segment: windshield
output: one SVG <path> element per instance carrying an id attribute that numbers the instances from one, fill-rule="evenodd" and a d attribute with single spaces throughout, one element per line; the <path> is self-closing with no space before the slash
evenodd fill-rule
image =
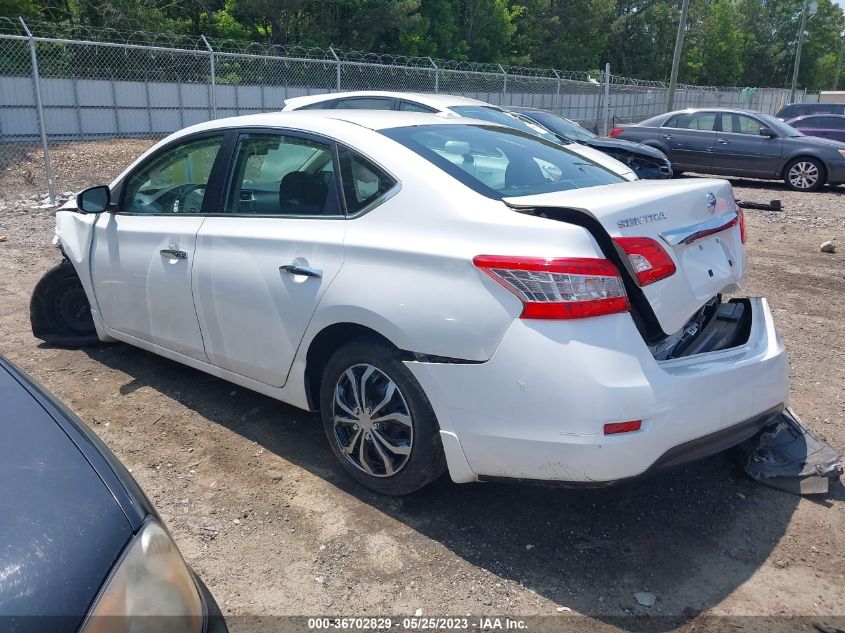
<path id="1" fill-rule="evenodd" d="M 549 142 L 515 129 L 492 126 L 453 124 L 441 124 L 385 129 L 380 132 L 410 149 L 482 195 L 499 199 L 503 197 L 528 195 L 625 182 L 620 176 L 556 143 Z"/>
<path id="2" fill-rule="evenodd" d="M 575 122 L 544 111 L 531 111 L 527 112 L 523 112 L 524 115 L 536 120 L 548 129 L 557 134 L 573 141 L 583 141 L 595 138 L 596 135 Z"/>
<path id="3" fill-rule="evenodd" d="M 767 125 L 780 135 L 784 137 L 791 137 L 804 136 L 803 133 L 780 120 L 772 116 L 760 113 L 759 118 Z"/>
<path id="4" fill-rule="evenodd" d="M 499 124 L 514 128 L 545 139 L 554 142 L 559 142 L 557 138 L 552 134 L 538 125 L 526 122 L 503 110 L 493 106 L 451 106 L 449 109 L 463 117 L 468 117 Z"/>

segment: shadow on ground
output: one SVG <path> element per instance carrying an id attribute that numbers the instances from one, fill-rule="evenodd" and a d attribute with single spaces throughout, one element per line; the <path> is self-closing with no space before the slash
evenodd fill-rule
<path id="1" fill-rule="evenodd" d="M 650 614 L 671 617 L 650 621 L 644 630 L 672 630 L 725 599 L 764 563 L 786 530 L 799 498 L 762 487 L 747 479 L 727 457 L 720 456 L 647 480 L 607 489 L 581 490 L 501 484 L 455 485 L 446 477 L 420 492 L 404 498 L 381 497 L 358 486 L 344 474 L 328 447 L 320 423 L 292 425 L 291 418 L 303 419 L 299 411 L 255 393 L 240 390 L 238 399 L 230 398 L 231 384 L 140 350 L 120 344 L 87 349 L 90 357 L 133 378 L 122 390 L 122 394 L 146 386 L 180 402 L 208 420 L 228 428 L 306 470 L 444 546 L 473 565 L 521 584 L 554 602 L 603 621 L 619 625 L 618 616 Z M 636 604 L 632 593 L 642 591 L 654 593 L 659 601 L 649 610 Z M 842 498 L 841 486 L 832 494 Z M 630 617 L 626 626 L 635 628 Z"/>

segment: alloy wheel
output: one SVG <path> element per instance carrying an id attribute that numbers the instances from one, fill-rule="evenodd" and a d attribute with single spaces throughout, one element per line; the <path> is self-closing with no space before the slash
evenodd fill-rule
<path id="1" fill-rule="evenodd" d="M 792 166 L 789 171 L 788 176 L 789 181 L 792 186 L 798 189 L 808 189 L 813 187 L 818 181 L 820 176 L 818 167 L 810 161 L 799 161 Z"/>
<path id="2" fill-rule="evenodd" d="M 413 445 L 413 421 L 405 398 L 396 384 L 385 372 L 370 364 L 358 364 L 345 369 L 335 385 L 332 419 L 334 434 L 343 455 L 357 468 L 368 475 L 379 477 L 390 477 L 399 472 L 408 462 Z"/>

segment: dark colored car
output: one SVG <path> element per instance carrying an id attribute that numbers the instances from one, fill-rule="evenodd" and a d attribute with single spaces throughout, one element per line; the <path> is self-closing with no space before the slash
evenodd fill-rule
<path id="1" fill-rule="evenodd" d="M 687 171 L 718 175 L 778 180 L 783 179 L 790 189 L 801 191 L 816 191 L 826 183 L 833 185 L 845 183 L 845 143 L 832 140 L 808 136 L 774 117 L 759 112 L 713 108 L 709 109 L 691 109 L 666 113 L 635 124 L 618 126 L 613 132 L 613 137 L 640 142 L 656 147 L 668 155 L 676 174 Z"/>
<path id="2" fill-rule="evenodd" d="M 807 136 L 812 136 L 845 142 L 845 115 L 823 114 L 825 115 L 807 115 L 794 118 L 787 121 L 788 124 L 797 129 Z"/>
<path id="3" fill-rule="evenodd" d="M 785 121 L 799 116 L 815 114 L 832 114 L 845 115 L 845 104 L 827 103 L 799 103 L 795 104 L 789 104 L 780 109 L 776 115 L 777 118 Z"/>
<path id="4" fill-rule="evenodd" d="M 610 156 L 629 166 L 640 179 L 660 179 L 671 178 L 673 174 L 672 164 L 664 153 L 655 147 L 619 139 L 600 137 L 575 122 L 543 110 L 527 108 L 508 108 L 511 112 L 524 117 L 548 130 L 564 143 L 577 143 L 589 146 Z"/>
<path id="5" fill-rule="evenodd" d="M 204 584 L 190 571 L 152 505 L 127 470 L 87 426 L 33 380 L 0 355 L 0 399 L 3 403 L 0 440 L 0 629 L 7 633 L 97 633 L 131 631 L 179 633 L 224 633 L 228 630 L 217 606 Z"/>

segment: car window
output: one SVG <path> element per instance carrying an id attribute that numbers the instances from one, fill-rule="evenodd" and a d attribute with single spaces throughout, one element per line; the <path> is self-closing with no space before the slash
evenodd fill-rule
<path id="1" fill-rule="evenodd" d="M 324 101 L 320 101 L 303 106 L 296 110 L 303 110 L 326 109 L 331 109 L 335 102 L 335 100 L 328 100 Z"/>
<path id="2" fill-rule="evenodd" d="M 335 105 L 335 109 L 364 109 L 387 110 L 391 110 L 393 105 L 393 100 L 389 98 L 366 97 L 368 98 L 355 98 L 339 99 Z"/>
<path id="3" fill-rule="evenodd" d="M 818 117 L 814 126 L 817 127 L 827 129 L 845 129 L 845 119 L 832 116 L 828 116 L 824 117 Z"/>
<path id="4" fill-rule="evenodd" d="M 399 104 L 399 111 L 406 111 L 419 112 L 432 113 L 437 111 L 435 109 L 424 105 L 408 101 L 401 100 Z"/>
<path id="5" fill-rule="evenodd" d="M 477 192 L 492 198 L 527 195 L 625 182 L 620 176 L 557 143 L 552 143 L 519 130 L 497 126 L 452 124 L 419 126 L 385 129 L 382 133 L 412 150 Z"/>
<path id="6" fill-rule="evenodd" d="M 334 167 L 331 145 L 306 138 L 288 135 L 250 133 L 242 134 L 239 138 L 224 200 L 225 213 L 264 215 L 341 215 L 334 178 Z"/>
<path id="7" fill-rule="evenodd" d="M 579 124 L 551 113 L 539 111 L 531 111 L 522 113 L 529 117 L 536 120 L 549 130 L 566 138 L 576 141 L 589 140 L 597 136 Z"/>
<path id="8" fill-rule="evenodd" d="M 340 148 L 339 153 L 339 159 L 342 185 L 348 214 L 356 214 L 385 195 L 396 183 L 395 179 L 364 157 L 346 148 Z"/>
<path id="9" fill-rule="evenodd" d="M 494 106 L 478 106 L 470 105 L 468 106 L 452 106 L 448 109 L 463 117 L 473 118 L 500 124 L 520 130 L 546 139 L 553 142 L 559 141 L 553 134 L 541 126 L 521 120 L 512 114 Z"/>
<path id="10" fill-rule="evenodd" d="M 758 135 L 763 124 L 755 118 L 740 114 L 732 113 L 721 113 L 721 126 L 723 132 L 741 134 Z"/>
<path id="11" fill-rule="evenodd" d="M 124 186 L 120 208 L 122 212 L 147 214 L 180 213 L 201 213 L 207 185 L 216 159 L 223 142 L 223 135 L 218 135 L 189 141 L 161 151 L 134 173 L 128 177 Z"/>
<path id="12" fill-rule="evenodd" d="M 684 129 L 708 131 L 713 131 L 716 118 L 716 113 L 712 112 L 698 112 L 696 113 L 681 113 L 672 117 L 665 123 L 663 127 L 669 127 L 679 129 Z"/>

